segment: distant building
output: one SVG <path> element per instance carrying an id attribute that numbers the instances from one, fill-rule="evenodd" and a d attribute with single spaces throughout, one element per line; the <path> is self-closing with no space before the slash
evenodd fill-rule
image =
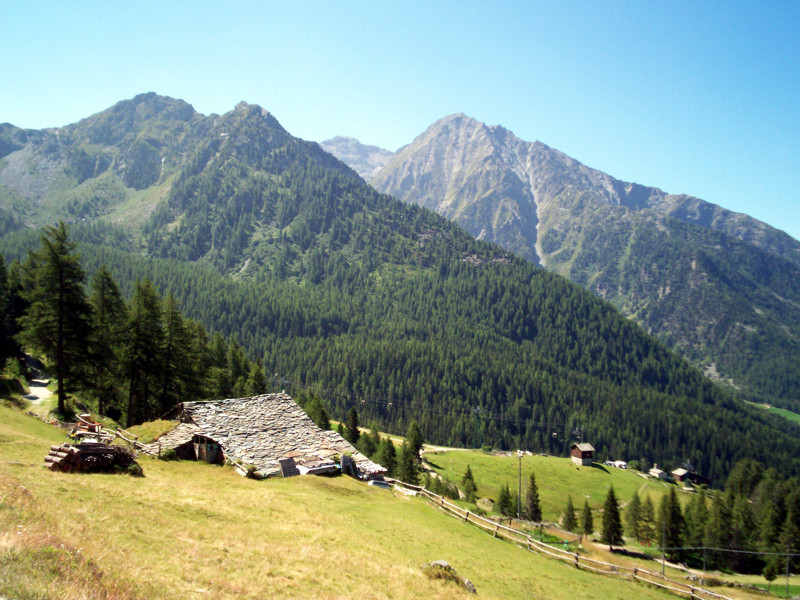
<path id="1" fill-rule="evenodd" d="M 658 468 L 658 464 L 654 464 L 654 465 L 649 471 L 649 475 L 654 478 L 664 480 L 668 480 L 669 476 L 666 472 Z"/>
<path id="2" fill-rule="evenodd" d="M 578 465 L 587 466 L 591 465 L 594 459 L 594 452 L 595 450 L 591 444 L 587 443 L 575 443 L 570 446 L 572 463 L 573 462 Z"/>
<path id="3" fill-rule="evenodd" d="M 710 485 L 711 481 L 710 479 L 697 473 L 692 470 L 688 470 L 685 468 L 680 468 L 672 471 L 672 476 L 675 481 L 679 483 L 691 483 L 695 485 Z"/>

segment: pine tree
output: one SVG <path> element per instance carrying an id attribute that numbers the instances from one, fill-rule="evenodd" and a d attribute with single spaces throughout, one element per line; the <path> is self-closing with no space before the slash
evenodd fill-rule
<path id="1" fill-rule="evenodd" d="M 66 396 L 68 389 L 77 388 L 85 374 L 89 356 L 88 352 L 91 329 L 91 308 L 87 300 L 84 288 L 85 274 L 79 262 L 79 256 L 75 251 L 77 244 L 69 240 L 68 227 L 61 220 L 57 225 L 44 228 L 39 251 L 31 252 L 27 269 L 30 280 L 24 295 L 28 305 L 24 315 L 20 318 L 20 340 L 44 354 L 54 364 L 57 383 L 58 411 L 66 415 Z"/>
<path id="2" fill-rule="evenodd" d="M 419 469 L 416 461 L 413 455 L 413 451 L 407 440 L 404 440 L 397 457 L 397 469 L 398 479 L 416 486 L 419 480 Z"/>
<path id="3" fill-rule="evenodd" d="M 352 444 L 356 445 L 360 436 L 358 414 L 354 406 L 347 413 L 345 424 L 345 439 Z"/>
<path id="4" fill-rule="evenodd" d="M 500 488 L 496 505 L 495 510 L 503 516 L 510 517 L 515 514 L 514 502 L 507 483 Z"/>
<path id="5" fill-rule="evenodd" d="M 594 528 L 592 512 L 587 500 L 585 500 L 582 512 L 581 521 L 581 531 L 582 535 L 588 538 L 594 532 Z"/>
<path id="6" fill-rule="evenodd" d="M 108 407 L 113 406 L 117 407 L 122 403 L 119 396 L 120 382 L 123 376 L 121 358 L 123 328 L 127 317 L 127 308 L 116 283 L 105 265 L 102 265 L 92 278 L 89 302 L 92 308 L 92 337 L 91 341 L 94 359 L 91 366 L 93 387 L 97 394 L 98 414 L 105 415 Z"/>
<path id="7" fill-rule="evenodd" d="M 424 442 L 422 432 L 416 420 L 412 420 L 407 431 L 406 437 L 412 450 L 413 455 L 418 464 L 421 460 L 421 453 Z"/>
<path id="8" fill-rule="evenodd" d="M 680 560 L 682 556 L 682 552 L 680 549 L 683 545 L 684 521 L 682 511 L 676 495 L 674 487 L 671 487 L 670 493 L 663 496 L 661 502 L 657 516 L 656 531 L 656 535 L 660 535 L 667 548 L 672 549 L 666 551 L 666 555 L 672 560 Z"/>
<path id="9" fill-rule="evenodd" d="M 248 374 L 245 386 L 245 395 L 249 397 L 265 394 L 267 389 L 266 378 L 263 367 L 258 362 L 254 362 L 252 365 Z M 330 428 L 328 423 L 326 430 Z"/>
<path id="10" fill-rule="evenodd" d="M 638 526 L 639 542 L 645 545 L 650 545 L 655 539 L 655 511 L 653 503 L 650 497 L 646 496 L 640 512 L 640 518 Z"/>
<path id="11" fill-rule="evenodd" d="M 130 426 L 150 419 L 152 404 L 152 394 L 160 379 L 158 379 L 164 335 L 161 320 L 160 302 L 156 290 L 148 278 L 136 282 L 134 293 L 130 304 L 128 320 L 123 334 L 124 342 L 124 356 L 123 361 L 128 382 L 128 394 L 126 426 Z"/>
<path id="12" fill-rule="evenodd" d="M 381 439 L 374 461 L 387 469 L 386 476 L 394 476 L 397 466 L 396 451 L 395 446 L 391 439 L 387 437 Z"/>
<path id="13" fill-rule="evenodd" d="M 303 407 L 306 413 L 317 426 L 321 429 L 326 430 L 330 430 L 330 423 L 328 414 L 320 397 L 316 394 L 312 393 L 309 399 L 304 402 Z"/>
<path id="14" fill-rule="evenodd" d="M 461 480 L 461 486 L 467 502 L 475 502 L 477 489 L 477 486 L 475 481 L 469 463 Z"/>
<path id="15" fill-rule="evenodd" d="M 639 528 L 641 519 L 642 505 L 638 492 L 635 492 L 633 497 L 628 505 L 625 514 L 625 524 L 629 537 L 641 542 Z"/>
<path id="16" fill-rule="evenodd" d="M 531 471 L 524 510 L 524 515 L 526 519 L 537 523 L 542 521 L 542 513 L 538 490 L 534 473 Z"/>
<path id="17" fill-rule="evenodd" d="M 571 495 L 569 495 L 567 501 L 566 507 L 562 519 L 562 526 L 565 530 L 570 531 L 576 531 L 577 527 L 577 521 L 574 507 Z"/>
<path id="18" fill-rule="evenodd" d="M 608 544 L 610 550 L 614 545 L 618 546 L 624 544 L 623 535 L 623 530 L 619 512 L 618 502 L 612 485 L 609 490 L 607 497 L 604 503 L 602 527 L 601 540 L 603 544 Z"/>

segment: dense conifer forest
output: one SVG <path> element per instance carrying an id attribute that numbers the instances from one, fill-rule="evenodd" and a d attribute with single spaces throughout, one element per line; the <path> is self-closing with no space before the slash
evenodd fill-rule
<path id="1" fill-rule="evenodd" d="M 341 419 L 355 405 L 364 422 L 376 422 L 386 431 L 403 432 L 414 419 L 433 443 L 478 447 L 488 445 L 565 454 L 576 428 L 596 447 L 599 456 L 674 464 L 690 459 L 703 473 L 720 480 L 737 459 L 747 456 L 796 474 L 800 469 L 800 427 L 745 405 L 730 393 L 716 386 L 608 305 L 577 286 L 490 245 L 477 241 L 437 215 L 375 192 L 350 170 L 314 145 L 289 136 L 268 112 L 244 104 L 200 128 L 205 132 L 173 171 L 170 191 L 139 228 L 113 226 L 109 221 L 75 220 L 70 229 L 89 279 L 106 267 L 132 312 L 146 280 L 153 283 L 149 294 L 174 299 L 174 308 L 211 332 L 228 338 L 253 361 L 261 361 L 274 386 L 313 388 L 324 398 L 332 418 Z M 39 231 L 12 228 L 0 241 L 0 250 L 13 272 L 39 242 Z M 239 393 L 245 390 L 231 386 L 212 390 L 213 395 Z M 134 386 L 134 395 L 156 393 L 141 382 Z M 135 413 L 134 422 L 156 414 Z M 185 361 L 167 368 L 189 368 Z"/>

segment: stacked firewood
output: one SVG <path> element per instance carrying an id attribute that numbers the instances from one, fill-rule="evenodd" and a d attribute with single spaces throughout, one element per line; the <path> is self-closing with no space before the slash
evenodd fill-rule
<path id="1" fill-rule="evenodd" d="M 65 472 L 113 472 L 126 469 L 135 462 L 135 456 L 131 451 L 122 446 L 113 446 L 95 442 L 84 442 L 75 445 L 69 444 L 51 446 L 50 453 L 43 459 L 50 470 Z"/>

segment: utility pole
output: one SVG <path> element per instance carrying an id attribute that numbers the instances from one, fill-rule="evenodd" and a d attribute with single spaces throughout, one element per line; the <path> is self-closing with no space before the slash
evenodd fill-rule
<path id="1" fill-rule="evenodd" d="M 523 454 L 522 450 L 518 450 L 518 460 L 519 464 L 518 471 L 518 520 L 522 519 L 521 518 L 521 461 Z"/>
<path id="2" fill-rule="evenodd" d="M 790 576 L 789 567 L 789 553 L 790 547 L 787 543 L 786 554 L 786 575 L 785 594 L 787 598 L 789 597 L 788 593 L 789 581 L 789 574 Z"/>

